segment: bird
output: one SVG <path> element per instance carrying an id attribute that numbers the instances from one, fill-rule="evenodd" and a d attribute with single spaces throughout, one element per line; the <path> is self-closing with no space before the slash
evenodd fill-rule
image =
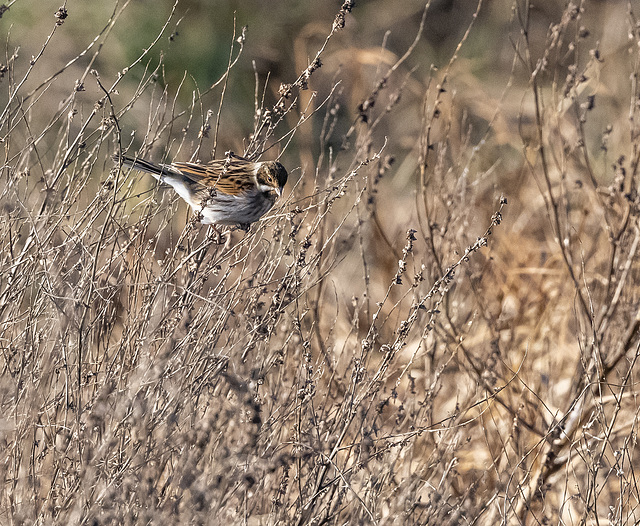
<path id="1" fill-rule="evenodd" d="M 115 162 L 132 169 L 151 174 L 158 180 L 171 186 L 180 197 L 188 203 L 203 224 L 232 226 L 237 225 L 246 230 L 250 224 L 258 220 L 271 209 L 282 192 L 289 176 L 283 165 L 276 161 L 253 162 L 227 151 L 226 158 L 203 163 L 186 162 L 156 163 L 140 158 L 115 154 L 113 158 Z"/>

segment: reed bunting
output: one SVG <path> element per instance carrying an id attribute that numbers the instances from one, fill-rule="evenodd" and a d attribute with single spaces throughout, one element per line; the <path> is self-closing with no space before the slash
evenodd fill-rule
<path id="1" fill-rule="evenodd" d="M 287 170 L 277 161 L 253 162 L 230 153 L 225 159 L 215 160 L 205 164 L 186 162 L 178 162 L 167 164 L 156 164 L 140 158 L 113 156 L 116 162 L 122 162 L 123 166 L 151 174 L 161 182 L 171 185 L 178 195 L 188 203 L 204 224 L 231 225 L 240 225 L 245 228 L 251 223 L 256 221 L 272 208 L 277 198 L 281 195 L 288 178 Z"/>

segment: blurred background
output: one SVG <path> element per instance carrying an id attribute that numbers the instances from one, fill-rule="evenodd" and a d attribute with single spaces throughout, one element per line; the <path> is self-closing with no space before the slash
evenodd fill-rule
<path id="1" fill-rule="evenodd" d="M 194 109 L 200 114 L 184 133 L 191 145 L 177 155 L 182 158 L 193 155 L 200 124 L 207 112 L 218 113 L 223 85 L 207 93 L 208 87 L 220 80 L 229 62 L 231 44 L 246 25 L 246 44 L 225 86 L 216 156 L 228 151 L 244 152 L 255 124 L 256 99 L 267 107 L 277 101 L 280 84 L 293 82 L 313 58 L 329 32 L 338 3 L 243 1 L 212 6 L 207 2 L 183 0 L 174 9 L 173 2 L 136 0 L 130 2 L 66 3 L 69 14 L 20 91 L 27 94 L 98 38 L 94 45 L 48 86 L 32 119 L 50 122 L 88 68 L 95 69 L 106 88 L 157 39 L 153 48 L 123 77 L 112 100 L 116 111 L 125 108 L 142 78 L 160 64 L 155 91 L 147 90 L 119 122 L 123 133 L 136 149 L 143 143 L 151 117 L 152 98 L 164 90 L 171 101 L 175 99 L 176 125 L 186 127 L 195 91 L 205 94 Z M 530 74 L 523 62 L 545 59 L 548 71 L 537 79 L 550 104 L 561 104 L 553 90 L 564 84 L 570 67 L 585 68 L 596 48 L 603 60 L 591 69 L 581 89 L 600 95 L 584 131 L 593 159 L 603 161 L 602 134 L 624 109 L 620 102 L 630 99 L 627 2 L 588 2 L 583 5 L 575 31 L 585 30 L 576 44 L 565 36 L 547 50 L 550 28 L 562 22 L 565 4 L 553 1 L 538 1 L 527 9 L 528 58 L 516 58 L 525 3 L 495 0 L 478 3 L 471 1 L 438 0 L 430 2 L 424 28 L 414 50 L 389 81 L 373 114 L 381 114 L 389 97 L 401 92 L 392 117 L 379 124 L 375 144 L 387 143 L 385 151 L 399 162 L 383 184 L 401 195 L 411 191 L 418 154 L 416 140 L 423 126 L 425 96 L 441 79 L 455 52 L 456 59 L 446 73 L 449 84 L 443 103 L 452 114 L 449 140 L 482 143 L 482 153 L 474 157 L 479 171 L 499 163 L 486 184 L 508 184 L 522 165 L 522 147 L 535 135 L 533 99 L 529 96 Z M 309 80 L 309 90 L 300 93 L 299 108 L 309 105 L 312 91 L 318 93 L 308 109 L 313 109 L 335 89 L 333 101 L 338 103 L 334 134 L 323 142 L 318 140 L 325 118 L 321 112 L 300 127 L 283 157 L 297 178 L 314 165 L 322 151 L 337 147 L 358 116 L 358 105 L 368 98 L 379 78 L 409 49 L 418 32 L 425 5 L 421 1 L 365 1 L 346 20 L 346 30 L 336 33 L 322 57 L 323 66 Z M 12 75 L 18 80 L 28 70 L 30 57 L 37 56 L 49 33 L 58 2 L 44 0 L 36 6 L 16 0 L 0 21 L 6 33 L 6 63 L 16 48 L 20 57 L 12 62 Z M 77 97 L 79 113 L 91 111 L 100 90 L 94 80 L 87 80 Z M 629 133 L 618 125 L 608 132 L 608 140 L 624 149 L 629 143 Z M 613 176 L 605 160 L 600 166 L 599 182 L 607 182 Z M 163 137 L 155 156 L 167 155 L 172 139 Z M 463 46 L 457 48 L 478 10 L 478 17 Z M 289 114 L 285 125 L 292 129 L 298 118 Z M 520 180 L 515 188 L 499 188 L 511 194 L 521 186 Z M 211 157 L 213 142 L 211 138 L 207 154 Z M 270 156 L 282 154 L 280 145 Z"/>

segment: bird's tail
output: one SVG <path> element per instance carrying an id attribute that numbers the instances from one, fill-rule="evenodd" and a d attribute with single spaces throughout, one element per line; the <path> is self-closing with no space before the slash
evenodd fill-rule
<path id="1" fill-rule="evenodd" d="M 156 164 L 141 158 L 136 158 L 115 154 L 113 157 L 113 161 L 119 164 L 121 163 L 123 167 L 127 167 L 133 169 L 153 175 L 156 179 L 161 180 L 168 175 L 176 175 L 165 165 Z"/>

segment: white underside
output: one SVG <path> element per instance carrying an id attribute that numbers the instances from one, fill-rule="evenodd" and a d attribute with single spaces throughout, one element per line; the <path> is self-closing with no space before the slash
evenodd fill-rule
<path id="1" fill-rule="evenodd" d="M 192 207 L 194 212 L 202 212 L 202 223 L 207 224 L 218 224 L 225 225 L 248 224 L 256 221 L 272 208 L 274 200 L 266 198 L 262 193 L 255 192 L 258 195 L 230 196 L 219 193 L 215 198 L 210 199 L 204 209 L 200 203 Z"/>
<path id="2" fill-rule="evenodd" d="M 256 221 L 266 213 L 273 205 L 276 197 L 269 197 L 256 189 L 239 196 L 232 196 L 218 192 L 214 197 L 209 197 L 205 203 L 194 200 L 187 187 L 181 179 L 164 176 L 162 182 L 171 185 L 179 196 L 187 202 L 196 213 L 202 214 L 202 224 L 210 224 L 229 225 L 248 224 Z"/>

